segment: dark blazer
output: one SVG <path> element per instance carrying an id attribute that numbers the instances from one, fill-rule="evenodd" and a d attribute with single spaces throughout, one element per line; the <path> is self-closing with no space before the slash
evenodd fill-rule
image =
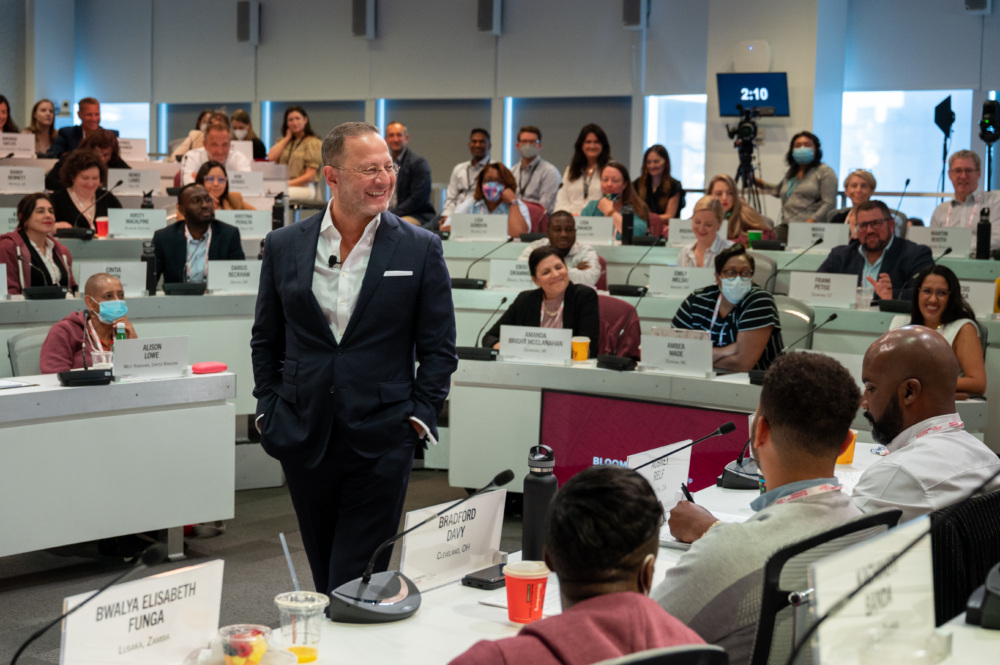
<path id="1" fill-rule="evenodd" d="M 91 228 L 88 222 L 71 198 L 67 189 L 63 188 L 54 191 L 50 198 L 53 208 L 56 220 L 66 222 L 78 228 Z M 114 194 L 102 195 L 106 190 L 102 188 L 96 192 L 96 212 L 95 217 L 107 217 L 109 208 L 119 209 L 123 206 Z"/>
<path id="2" fill-rule="evenodd" d="M 574 336 L 586 336 L 590 338 L 590 357 L 597 357 L 600 331 L 600 318 L 597 292 L 591 287 L 570 283 L 565 293 L 563 315 L 563 328 L 571 328 Z M 527 326 L 540 327 L 543 290 L 539 288 L 533 290 L 520 292 L 508 309 L 483 337 L 482 347 L 490 348 L 500 340 L 500 326 L 505 325 Z"/>
<path id="3" fill-rule="evenodd" d="M 913 277 L 923 269 L 933 263 L 933 258 L 929 247 L 917 244 L 904 238 L 894 237 L 891 245 L 884 255 L 879 273 L 889 274 L 892 284 L 894 298 L 909 299 L 907 293 L 911 290 Z M 822 273 L 857 274 L 860 287 L 866 260 L 858 250 L 859 241 L 854 239 L 849 244 L 835 247 L 817 270 Z"/>
<path id="4" fill-rule="evenodd" d="M 436 420 L 449 391 L 451 375 L 457 367 L 454 311 L 449 278 L 439 237 L 387 213 L 382 213 L 358 300 L 342 339 L 336 339 L 312 291 L 317 242 L 324 212 L 302 222 L 273 231 L 266 236 L 251 347 L 257 405 L 263 447 L 267 453 L 285 463 L 314 467 L 323 458 L 332 436 L 364 457 L 377 457 L 397 446 L 417 444 L 417 435 L 409 421 L 412 415 L 424 422 L 436 437 Z"/>
<path id="5" fill-rule="evenodd" d="M 66 152 L 60 156 L 56 163 L 45 176 L 45 188 L 53 191 L 64 187 L 61 177 L 61 171 L 70 152 Z M 109 169 L 129 169 L 131 168 L 120 156 L 114 157 L 105 165 Z"/>
<path id="6" fill-rule="evenodd" d="M 398 162 L 400 168 L 396 182 L 396 206 L 389 211 L 399 217 L 412 216 L 423 222 L 428 222 L 435 217 L 435 210 L 430 201 L 431 187 L 431 170 L 426 159 L 407 148 Z"/>
<path id="7" fill-rule="evenodd" d="M 78 125 L 68 127 L 64 127 L 58 130 L 56 139 L 53 142 L 47 154 L 48 157 L 58 157 L 64 153 L 76 149 L 83 138 L 83 133 L 82 126 Z M 107 130 L 112 132 L 116 136 L 120 135 L 118 130 Z"/>
<path id="8" fill-rule="evenodd" d="M 179 221 L 155 232 L 153 238 L 153 244 L 156 261 L 156 278 L 164 277 L 164 283 L 184 282 L 185 265 L 187 261 L 187 243 L 184 229 L 185 221 Z M 211 223 L 211 238 L 207 260 L 245 260 L 238 228 L 214 219 Z"/>

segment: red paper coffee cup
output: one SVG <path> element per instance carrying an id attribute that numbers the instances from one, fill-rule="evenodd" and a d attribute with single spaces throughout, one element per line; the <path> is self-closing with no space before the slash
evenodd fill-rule
<path id="1" fill-rule="evenodd" d="M 510 621 L 517 623 L 528 623 L 542 618 L 547 580 L 550 571 L 544 563 L 539 561 L 525 561 L 506 565 L 503 570 L 507 594 L 508 615 Z"/>
<path id="2" fill-rule="evenodd" d="M 96 233 L 99 238 L 104 238 L 108 236 L 108 217 L 99 217 L 95 219 Z"/>

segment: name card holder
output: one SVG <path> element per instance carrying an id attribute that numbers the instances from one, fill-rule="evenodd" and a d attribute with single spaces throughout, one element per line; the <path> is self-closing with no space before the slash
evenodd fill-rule
<path id="1" fill-rule="evenodd" d="M 849 243 L 849 225 L 845 224 L 811 223 L 789 223 L 786 250 L 804 249 L 810 246 L 818 239 L 823 238 L 822 248 L 825 253 L 831 248 Z"/>
<path id="2" fill-rule="evenodd" d="M 217 210 L 215 214 L 217 219 L 239 228 L 241 238 L 264 238 L 272 229 L 271 210 Z"/>
<path id="3" fill-rule="evenodd" d="M 657 265 L 650 265 L 649 285 L 650 295 L 671 298 L 685 298 L 697 289 L 714 284 L 715 280 L 715 273 L 713 268 L 685 268 Z"/>
<path id="4" fill-rule="evenodd" d="M 159 171 L 150 169 L 108 169 L 108 179 L 109 187 L 114 185 L 120 179 L 123 184 L 114 190 L 116 194 L 135 195 L 141 195 L 148 191 L 160 193 L 161 180 Z"/>
<path id="5" fill-rule="evenodd" d="M 973 229 L 969 227 L 920 227 L 914 226 L 907 231 L 907 238 L 913 242 L 930 247 L 934 256 L 937 256 L 947 248 L 951 247 L 954 257 L 968 258 L 971 253 L 973 238 Z"/>
<path id="6" fill-rule="evenodd" d="M 265 190 L 263 173 L 257 172 L 245 172 L 233 171 L 228 173 L 228 183 L 231 191 L 247 196 L 261 196 Z"/>
<path id="7" fill-rule="evenodd" d="M 639 369 L 644 372 L 707 378 L 714 377 L 712 358 L 712 343 L 707 331 L 699 331 L 679 330 L 671 328 L 659 328 L 651 334 L 643 334 L 641 338 L 642 360 Z"/>
<path id="8" fill-rule="evenodd" d="M 575 223 L 577 236 L 577 240 L 586 244 L 610 246 L 614 243 L 616 232 L 612 218 L 601 216 L 577 216 Z"/>
<path id="9" fill-rule="evenodd" d="M 18 159 L 32 159 L 36 157 L 35 150 L 35 139 L 34 134 L 10 133 L 0 133 L 0 155 Z"/>
<path id="10" fill-rule="evenodd" d="M 124 382 L 160 378 L 180 377 L 186 375 L 189 362 L 189 336 L 184 336 L 119 340 L 114 345 L 114 375 L 117 380 Z"/>
<path id="11" fill-rule="evenodd" d="M 518 291 L 533 288 L 534 284 L 526 261 L 503 259 L 491 259 L 490 264 L 490 274 L 489 285 L 491 290 L 514 290 Z"/>
<path id="12" fill-rule="evenodd" d="M 662 506 L 665 514 L 674 508 L 679 501 L 678 496 L 681 483 L 687 484 L 691 482 L 690 476 L 691 446 L 659 461 L 647 465 L 636 471 L 649 482 Z M 627 468 L 633 469 L 670 452 L 691 442 L 690 439 L 627 456 Z M 668 542 L 677 540 L 671 536 L 669 525 L 665 523 L 661 527 L 660 540 Z"/>
<path id="13" fill-rule="evenodd" d="M 128 238 L 151 239 L 154 233 L 166 226 L 166 211 L 161 209 L 119 209 L 113 208 L 108 210 L 109 230 L 109 235 L 114 238 Z"/>
<path id="14" fill-rule="evenodd" d="M 85 284 L 89 277 L 98 273 L 106 273 L 118 278 L 121 282 L 126 297 L 146 296 L 146 278 L 147 264 L 139 260 L 133 261 L 78 261 L 73 264 L 79 271 L 78 284 Z"/>
<path id="15" fill-rule="evenodd" d="M 213 293 L 246 294 L 257 294 L 260 278 L 260 260 L 250 260 L 236 261 L 230 260 L 209 260 L 208 282 L 207 289 Z"/>
<path id="16" fill-rule="evenodd" d="M 14 207 L 0 207 L 0 233 L 8 233 L 16 230 L 18 222 L 16 208 Z"/>
<path id="17" fill-rule="evenodd" d="M 967 281 L 960 281 L 960 286 L 962 295 L 976 313 L 977 318 L 986 319 L 992 318 L 993 311 L 997 300 L 997 288 L 995 282 Z"/>
<path id="18" fill-rule="evenodd" d="M 148 162 L 149 158 L 147 150 L 147 144 L 146 139 L 134 139 L 118 138 L 121 159 L 127 163 L 138 162 Z"/>
<path id="19" fill-rule="evenodd" d="M 682 247 L 689 246 L 695 243 L 696 239 L 690 220 L 675 219 L 671 219 L 669 224 L 668 245 L 672 247 Z"/>
<path id="20" fill-rule="evenodd" d="M 451 240 L 483 240 L 501 242 L 508 239 L 508 221 L 506 215 L 489 215 L 455 214 L 450 217 L 451 235 Z"/>
<path id="21" fill-rule="evenodd" d="M 563 328 L 559 329 L 502 325 L 501 329 L 499 353 L 496 360 L 508 362 L 568 366 L 572 365 L 571 341 L 572 330 Z"/>
<path id="22" fill-rule="evenodd" d="M 849 309 L 855 305 L 857 290 L 857 276 L 852 274 L 815 273 L 810 272 L 791 272 L 789 296 L 807 304 L 834 308 Z"/>
<path id="23" fill-rule="evenodd" d="M 239 141 L 234 139 L 231 143 L 231 149 L 244 155 L 250 162 L 254 162 L 253 153 L 253 142 L 247 140 Z"/>
<path id="24" fill-rule="evenodd" d="M 44 191 L 44 169 L 40 167 L 28 166 L 0 166 L 0 193 L 24 194 Z"/>
<path id="25" fill-rule="evenodd" d="M 506 490 L 500 489 L 474 497 L 452 511 L 447 512 L 403 538 L 400 571 L 414 582 L 418 589 L 422 592 L 459 580 L 467 574 L 494 564 L 494 558 L 499 549 L 503 519 Z M 409 528 L 448 507 L 450 502 L 407 513 L 404 528 Z"/>

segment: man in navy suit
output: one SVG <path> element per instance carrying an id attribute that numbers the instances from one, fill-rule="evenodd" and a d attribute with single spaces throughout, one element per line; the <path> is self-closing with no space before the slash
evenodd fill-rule
<path id="1" fill-rule="evenodd" d="M 415 448 L 421 438 L 436 438 L 436 418 L 448 393 L 451 375 L 457 367 L 454 314 L 449 277 L 439 238 L 386 212 L 396 181 L 396 165 L 376 127 L 364 123 L 346 123 L 334 128 L 323 143 L 323 174 L 333 198 L 324 211 L 303 222 L 271 232 L 266 239 L 251 343 L 258 425 L 264 449 L 282 463 L 317 590 L 326 593 L 361 575 L 378 545 L 397 531 Z M 387 569 L 389 550 L 377 561 L 378 571 Z"/>
<path id="2" fill-rule="evenodd" d="M 422 225 L 432 220 L 435 216 L 435 210 L 430 200 L 431 190 L 431 169 L 426 159 L 408 148 L 409 136 L 406 127 L 397 121 L 386 126 L 385 140 L 391 151 L 393 161 L 399 166 L 395 192 L 389 204 L 389 212 L 412 224 Z"/>
<path id="3" fill-rule="evenodd" d="M 894 235 L 894 221 L 888 207 L 882 201 L 870 200 L 860 204 L 857 209 L 857 239 L 833 249 L 817 271 L 823 273 L 857 274 L 859 286 L 870 287 L 879 299 L 910 298 L 913 277 L 933 261 L 930 249 Z"/>
<path id="4" fill-rule="evenodd" d="M 58 157 L 62 154 L 76 149 L 86 136 L 100 128 L 101 115 L 99 101 L 91 96 L 80 100 L 78 104 L 78 116 L 82 124 L 59 129 L 57 135 L 48 152 L 48 157 Z M 109 130 L 116 136 L 118 136 L 118 130 Z"/>

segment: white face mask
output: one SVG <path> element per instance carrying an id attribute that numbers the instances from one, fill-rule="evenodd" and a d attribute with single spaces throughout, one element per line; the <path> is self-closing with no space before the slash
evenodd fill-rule
<path id="1" fill-rule="evenodd" d="M 248 133 L 248 129 L 233 129 L 233 133 L 236 140 L 244 140 Z"/>
<path id="2" fill-rule="evenodd" d="M 520 155 L 525 159 L 530 160 L 538 156 L 540 149 L 537 143 L 526 143 L 519 146 L 518 148 Z"/>
<path id="3" fill-rule="evenodd" d="M 723 278 L 721 281 L 721 291 L 726 300 L 735 305 L 742 301 L 752 287 L 752 282 L 750 278 L 744 278 L 737 276 L 732 278 Z"/>

